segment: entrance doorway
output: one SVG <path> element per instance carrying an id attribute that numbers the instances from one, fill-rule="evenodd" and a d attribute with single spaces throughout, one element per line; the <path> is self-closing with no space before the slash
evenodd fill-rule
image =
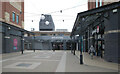
<path id="1" fill-rule="evenodd" d="M 56 50 L 63 50 L 63 43 L 61 42 L 56 42 L 52 44 L 53 48 Z"/>

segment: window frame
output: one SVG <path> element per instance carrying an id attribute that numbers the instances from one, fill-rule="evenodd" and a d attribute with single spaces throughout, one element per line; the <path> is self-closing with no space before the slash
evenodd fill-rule
<path id="1" fill-rule="evenodd" d="M 19 15 L 17 13 L 16 18 L 16 23 L 19 24 Z"/>
<path id="2" fill-rule="evenodd" d="M 98 0 L 96 0 L 96 8 L 98 8 Z"/>
<path id="3" fill-rule="evenodd" d="M 99 6 L 102 6 L 102 1 L 104 0 L 100 0 Z"/>
<path id="4" fill-rule="evenodd" d="M 15 22 L 15 12 L 12 12 L 12 21 Z M 13 14 L 14 14 L 14 15 L 13 16 Z"/>

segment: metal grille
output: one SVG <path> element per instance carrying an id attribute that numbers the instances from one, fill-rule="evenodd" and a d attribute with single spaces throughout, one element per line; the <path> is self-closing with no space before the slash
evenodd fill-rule
<path id="1" fill-rule="evenodd" d="M 32 65 L 33 64 L 22 63 L 15 66 L 24 67 L 28 67 Z"/>

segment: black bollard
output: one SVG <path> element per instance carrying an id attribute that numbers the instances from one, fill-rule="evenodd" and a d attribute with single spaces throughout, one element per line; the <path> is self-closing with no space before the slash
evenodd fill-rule
<path id="1" fill-rule="evenodd" d="M 80 54 L 80 64 L 83 64 L 83 56 L 84 55 Z"/>
<path id="2" fill-rule="evenodd" d="M 55 49 L 53 49 L 53 52 L 55 52 Z"/>
<path id="3" fill-rule="evenodd" d="M 75 54 L 75 49 L 74 51 L 74 56 Z"/>
<path id="4" fill-rule="evenodd" d="M 21 50 L 21 51 L 23 55 L 23 50 Z"/>

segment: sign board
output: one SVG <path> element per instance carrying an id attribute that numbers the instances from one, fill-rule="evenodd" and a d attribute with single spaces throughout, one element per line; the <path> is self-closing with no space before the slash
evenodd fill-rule
<path id="1" fill-rule="evenodd" d="M 13 49 L 17 50 L 18 48 L 17 47 L 18 43 L 17 39 L 14 39 L 13 41 L 13 45 L 14 45 Z"/>
<path id="2" fill-rule="evenodd" d="M 99 33 L 99 26 L 97 26 L 97 33 Z"/>
<path id="3" fill-rule="evenodd" d="M 52 37 L 52 39 L 63 39 L 63 37 Z"/>

